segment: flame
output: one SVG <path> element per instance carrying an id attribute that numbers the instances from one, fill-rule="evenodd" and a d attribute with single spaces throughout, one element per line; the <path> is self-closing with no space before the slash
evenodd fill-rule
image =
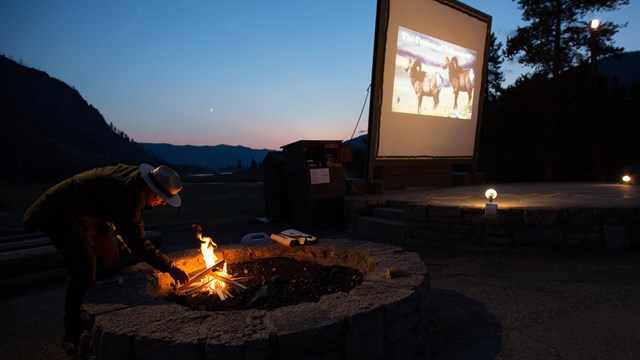
<path id="1" fill-rule="evenodd" d="M 211 237 L 203 236 L 199 228 L 196 234 L 201 243 L 201 252 L 207 268 L 211 267 L 218 261 L 218 257 L 215 254 L 216 244 Z M 208 290 L 210 294 L 217 294 L 222 300 L 226 299 L 227 295 L 223 295 L 220 291 L 226 287 L 226 283 L 217 279 L 212 280 L 213 276 L 209 275 L 200 280 L 203 282 L 210 282 L 208 286 Z M 226 263 L 223 264 L 223 269 L 216 272 L 217 275 L 224 276 L 228 276 Z"/>
<path id="2" fill-rule="evenodd" d="M 197 233 L 197 237 L 201 243 L 201 251 L 207 268 L 212 266 L 217 262 L 217 257 L 214 252 L 217 246 L 217 244 L 213 241 L 211 237 L 204 236 L 203 237 L 201 233 Z"/>

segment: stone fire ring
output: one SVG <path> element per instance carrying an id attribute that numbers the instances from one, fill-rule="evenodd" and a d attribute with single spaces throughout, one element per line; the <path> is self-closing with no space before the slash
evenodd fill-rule
<path id="1" fill-rule="evenodd" d="M 325 265 L 339 265 L 356 268 L 364 274 L 363 283 L 348 292 L 339 292 L 323 296 L 318 302 L 293 305 L 272 310 L 198 311 L 160 299 L 163 276 L 147 264 L 141 263 L 125 269 L 118 275 L 123 276 L 122 284 L 94 286 L 87 292 L 82 310 L 86 328 L 81 343 L 82 358 L 109 359 L 297 359 L 301 358 L 362 359 L 403 359 L 424 354 L 427 335 L 427 297 L 429 289 L 429 280 L 426 267 L 418 255 L 390 245 L 342 239 L 321 239 L 316 245 L 288 248 L 272 243 L 245 247 L 241 245 L 221 246 L 217 250 L 229 264 L 258 258 L 285 257 L 316 262 Z M 199 256 L 198 249 L 168 254 L 180 266 Z M 397 276 L 389 278 L 384 274 L 390 268 L 398 269 Z"/>

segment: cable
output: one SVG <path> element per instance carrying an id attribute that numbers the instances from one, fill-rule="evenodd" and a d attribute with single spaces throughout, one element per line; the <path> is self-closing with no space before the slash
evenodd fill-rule
<path id="1" fill-rule="evenodd" d="M 364 102 L 359 116 L 355 127 L 351 136 L 350 140 L 352 140 L 354 136 L 360 121 L 366 104 L 369 97 L 369 93 L 371 85 L 370 83 L 366 91 L 366 94 Z"/>
<path id="2" fill-rule="evenodd" d="M 352 140 L 358 127 L 366 104 L 369 97 L 369 92 L 371 87 L 370 83 L 366 90 L 366 93 L 363 105 L 355 127 L 351 136 L 350 140 Z M 345 169 L 342 165 L 340 167 L 345 176 L 346 181 L 354 192 L 361 195 L 368 195 L 358 190 L 349 179 Z"/>

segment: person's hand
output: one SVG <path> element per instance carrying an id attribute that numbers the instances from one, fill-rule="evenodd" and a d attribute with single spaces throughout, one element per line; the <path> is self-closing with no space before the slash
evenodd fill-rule
<path id="1" fill-rule="evenodd" d="M 177 267 L 173 264 L 171 268 L 169 271 L 169 275 L 173 278 L 175 282 L 181 285 L 184 284 L 188 283 L 189 279 L 188 275 L 181 269 Z"/>

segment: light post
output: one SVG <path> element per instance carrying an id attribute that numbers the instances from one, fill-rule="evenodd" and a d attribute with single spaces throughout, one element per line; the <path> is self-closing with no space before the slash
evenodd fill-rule
<path id="1" fill-rule="evenodd" d="M 598 31 L 600 27 L 600 20 L 596 19 L 592 19 L 589 23 L 589 30 L 590 34 L 589 39 L 590 57 L 591 69 L 591 76 L 597 77 L 597 53 L 598 41 L 597 37 L 598 35 Z"/>
<path id="2" fill-rule="evenodd" d="M 589 22 L 589 25 L 590 71 L 591 93 L 591 102 L 592 110 L 590 114 L 592 134 L 591 176 L 593 180 L 600 180 L 600 152 L 599 129 L 599 119 L 598 80 L 597 55 L 598 47 L 598 33 L 600 26 L 600 22 L 598 19 L 594 19 Z"/>

